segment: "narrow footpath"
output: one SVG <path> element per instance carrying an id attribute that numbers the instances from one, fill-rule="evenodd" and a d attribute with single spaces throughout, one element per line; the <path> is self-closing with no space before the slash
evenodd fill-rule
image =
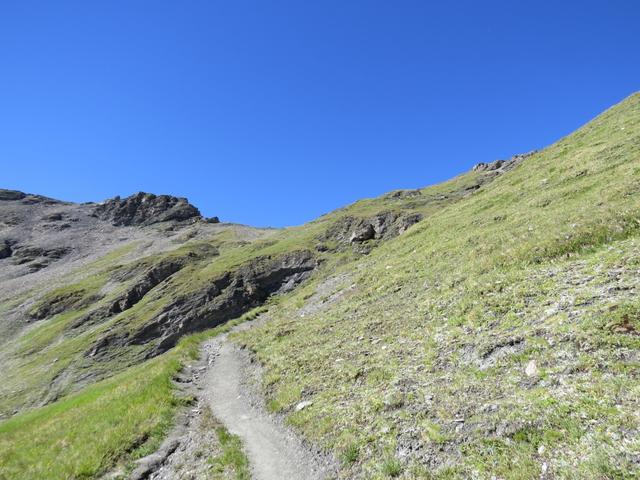
<path id="1" fill-rule="evenodd" d="M 204 346 L 209 365 L 204 380 L 205 396 L 214 415 L 231 433 L 240 437 L 252 469 L 252 475 L 255 480 L 321 480 L 327 478 L 332 469 L 330 464 L 305 446 L 298 438 L 273 415 L 266 412 L 256 384 L 259 377 L 259 368 L 251 359 L 249 354 L 227 340 L 226 334 L 208 341 Z"/>
<path id="2" fill-rule="evenodd" d="M 182 392 L 191 394 L 197 398 L 197 404 L 178 416 L 176 426 L 156 452 L 137 461 L 137 466 L 129 476 L 130 480 L 180 480 L 208 478 L 211 465 L 208 458 L 221 453 L 214 428 L 217 421 L 231 433 L 239 437 L 250 465 L 253 480 L 325 480 L 335 477 L 337 469 L 332 459 L 309 447 L 288 427 L 284 424 L 281 417 L 267 412 L 260 390 L 261 368 L 246 351 L 229 341 L 228 334 L 222 334 L 203 343 L 201 359 L 186 369 L 178 380 Z M 247 329 L 267 319 L 263 317 L 234 327 L 232 331 Z M 116 470 L 104 476 L 103 480 L 119 478 L 122 472 Z M 212 425 L 203 414 L 208 409 L 216 419 Z"/>

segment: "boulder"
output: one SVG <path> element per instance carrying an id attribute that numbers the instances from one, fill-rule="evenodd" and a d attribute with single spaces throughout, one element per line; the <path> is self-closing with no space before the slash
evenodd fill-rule
<path id="1" fill-rule="evenodd" d="M 0 259 L 11 257 L 12 253 L 12 250 L 11 245 L 7 240 L 0 242 Z"/>
<path id="2" fill-rule="evenodd" d="M 351 234 L 349 239 L 349 243 L 362 242 L 375 238 L 376 234 L 376 231 L 374 227 L 371 223 L 364 223 L 356 228 Z"/>

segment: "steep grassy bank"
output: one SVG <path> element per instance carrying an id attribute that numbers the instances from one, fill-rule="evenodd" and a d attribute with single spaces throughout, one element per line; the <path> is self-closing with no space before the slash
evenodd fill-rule
<path id="1" fill-rule="evenodd" d="M 636 294 L 640 278 L 639 263 L 640 95 L 635 95 L 463 200 L 439 210 L 400 238 L 389 241 L 364 259 L 330 273 L 342 281 L 327 283 L 328 272 L 316 278 L 321 298 L 309 287 L 281 306 L 277 319 L 265 326 L 236 337 L 254 350 L 267 367 L 266 387 L 273 409 L 289 413 L 289 421 L 308 437 L 342 454 L 345 478 L 539 478 L 634 478 L 639 472 L 640 327 Z M 296 413 L 293 407 L 303 399 L 314 404 Z"/>
<path id="2" fill-rule="evenodd" d="M 195 295 L 213 281 L 258 258 L 276 258 L 291 251 L 313 250 L 325 269 L 350 262 L 380 244 L 383 239 L 373 238 L 365 243 L 350 243 L 348 235 L 353 223 L 367 218 L 392 222 L 406 213 L 427 215 L 469 194 L 482 176 L 472 172 L 445 184 L 415 192 L 362 201 L 302 227 L 253 235 L 250 241 L 229 229 L 206 240 L 194 238 L 174 250 L 130 260 L 133 245 L 124 247 L 60 279 L 49 290 L 33 291 L 7 305 L 8 311 L 27 305 L 27 326 L 20 335 L 6 339 L 1 353 L 3 368 L 0 378 L 3 395 L 0 405 L 6 416 L 18 409 L 28 410 L 0 424 L 1 463 L 0 473 L 3 478 L 35 478 L 49 472 L 50 478 L 91 478 L 118 463 L 126 463 L 152 450 L 170 426 L 173 413 L 182 403 L 175 395 L 171 380 L 185 360 L 194 355 L 197 335 L 157 358 L 144 360 L 157 338 L 144 343 L 116 348 L 108 357 L 96 359 L 91 352 L 105 335 L 132 332 L 154 319 L 169 303 Z M 169 266 L 168 278 L 148 281 Z M 47 406 L 28 411 L 39 404 Z"/>
<path id="3" fill-rule="evenodd" d="M 172 426 L 176 410 L 188 405 L 195 399 L 180 393 L 173 380 L 185 364 L 189 364 L 200 358 L 200 344 L 206 339 L 227 331 L 234 325 L 255 317 L 261 310 L 257 310 L 234 321 L 210 330 L 186 337 L 171 351 L 86 388 L 49 405 L 14 417 L 0 424 L 0 478 L 23 479 L 45 478 L 50 479 L 93 478 L 120 464 L 124 472 L 132 470 L 133 461 L 155 451 Z M 211 445 L 212 478 L 246 478 L 246 461 L 238 449 L 237 440 L 213 421 L 221 445 Z M 215 455 L 218 448 L 221 455 Z"/>

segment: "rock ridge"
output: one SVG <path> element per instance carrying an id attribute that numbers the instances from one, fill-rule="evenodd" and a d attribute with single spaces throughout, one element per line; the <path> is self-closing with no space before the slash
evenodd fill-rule
<path id="1" fill-rule="evenodd" d="M 139 192 L 123 199 L 118 196 L 98 204 L 94 209 L 92 215 L 97 218 L 110 222 L 115 226 L 145 226 L 168 221 L 185 221 L 203 219 L 200 211 L 194 206 L 190 204 L 186 198 L 167 195 L 159 195 L 143 192 Z"/>

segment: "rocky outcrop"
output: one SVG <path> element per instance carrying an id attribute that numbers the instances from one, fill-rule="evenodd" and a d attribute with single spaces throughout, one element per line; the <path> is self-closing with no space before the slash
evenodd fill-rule
<path id="1" fill-rule="evenodd" d="M 419 189 L 402 189 L 400 190 L 396 190 L 388 193 L 383 196 L 383 198 L 390 199 L 403 199 L 419 197 L 422 195 L 422 191 Z"/>
<path id="2" fill-rule="evenodd" d="M 0 189 L 0 200 L 9 201 L 13 201 L 20 200 L 24 199 L 27 195 L 25 193 L 18 191 L 14 190 Z"/>
<path id="3" fill-rule="evenodd" d="M 472 170 L 475 172 L 494 172 L 498 174 L 511 170 L 521 162 L 536 153 L 536 151 L 532 151 L 527 153 L 515 155 L 508 160 L 498 160 L 486 163 L 482 162 L 475 165 Z"/>
<path id="4" fill-rule="evenodd" d="M 422 219 L 422 214 L 413 212 L 409 213 L 387 212 L 383 212 L 372 216 L 364 218 L 348 216 L 344 217 L 328 229 L 323 240 L 327 240 L 332 239 L 342 243 L 356 244 L 365 242 L 369 240 L 386 240 L 402 234 L 409 228 Z"/>
<path id="5" fill-rule="evenodd" d="M 42 269 L 54 262 L 60 259 L 71 252 L 71 248 L 67 247 L 50 248 L 46 248 L 38 246 L 24 245 L 9 247 L 11 258 L 14 265 L 27 265 L 29 271 L 34 272 Z"/>
<path id="6" fill-rule="evenodd" d="M 150 267 L 141 275 L 141 278 L 115 300 L 109 307 L 108 312 L 111 315 L 120 313 L 132 307 L 144 297 L 149 291 L 185 266 L 186 262 L 184 258 L 179 258 L 175 259 L 162 261 L 157 264 Z"/>
<path id="7" fill-rule="evenodd" d="M 36 320 L 40 320 L 48 318 L 63 312 L 85 307 L 99 300 L 98 296 L 87 295 L 84 290 L 78 289 L 52 296 L 43 300 L 29 312 L 29 316 Z"/>
<path id="8" fill-rule="evenodd" d="M 7 240 L 2 240 L 4 241 L 0 241 L 0 259 L 8 258 L 12 256 L 13 251 L 11 247 L 11 243 Z"/>
<path id="9" fill-rule="evenodd" d="M 114 300 L 81 316 L 69 325 L 69 330 L 85 329 L 94 325 L 102 323 L 106 321 L 110 318 L 131 308 L 144 298 L 147 293 L 185 266 L 185 262 L 179 259 L 174 261 L 166 261 L 148 268 L 134 284 Z"/>
<path id="10" fill-rule="evenodd" d="M 144 226 L 169 221 L 183 221 L 203 218 L 198 209 L 189 203 L 187 199 L 166 195 L 157 195 L 140 192 L 124 199 L 116 197 L 99 204 L 94 208 L 93 215 L 98 218 L 111 222 L 114 226 Z"/>
<path id="11" fill-rule="evenodd" d="M 30 194 L 15 190 L 4 189 L 0 189 L 0 201 L 6 201 L 15 202 L 20 201 L 20 203 L 28 205 L 39 204 L 49 205 L 58 204 L 64 204 L 64 202 L 40 195 Z"/>
<path id="12" fill-rule="evenodd" d="M 287 253 L 276 257 L 258 257 L 232 271 L 226 272 L 212 282 L 207 288 L 195 293 L 178 297 L 160 312 L 155 318 L 133 333 L 119 333 L 109 334 L 101 338 L 86 355 L 97 360 L 108 358 L 122 346 L 153 344 L 146 357 L 151 357 L 162 353 L 175 345 L 180 337 L 186 334 L 214 327 L 234 318 L 264 303 L 269 296 L 289 291 L 308 277 L 317 265 L 316 259 L 310 251 L 302 250 Z"/>

